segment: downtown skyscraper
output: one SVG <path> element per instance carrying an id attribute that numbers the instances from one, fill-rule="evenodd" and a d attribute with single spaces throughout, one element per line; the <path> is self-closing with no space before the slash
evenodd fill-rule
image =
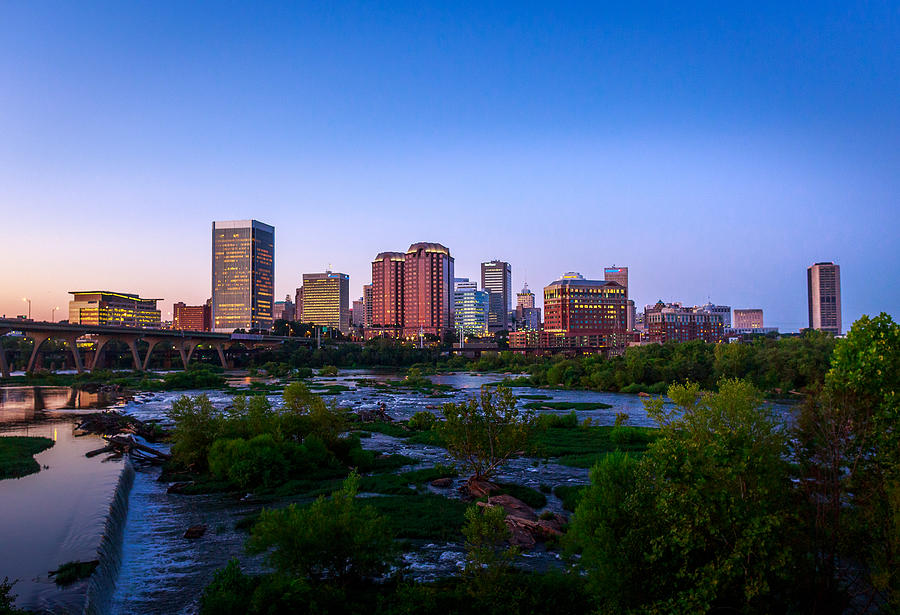
<path id="1" fill-rule="evenodd" d="M 441 336 L 453 328 L 454 299 L 453 294 L 454 260 L 447 248 L 439 243 L 420 242 L 414 244 L 405 252 L 385 252 L 378 254 L 372 264 L 371 304 L 372 322 L 366 333 L 367 338 L 381 336 L 414 338 L 421 333 Z"/>
<path id="2" fill-rule="evenodd" d="M 490 292 L 489 303 L 488 328 L 490 332 L 509 330 L 509 313 L 512 308 L 512 284 L 511 267 L 508 262 L 495 260 L 481 263 L 481 278 L 482 290 Z"/>
<path id="3" fill-rule="evenodd" d="M 220 221 L 212 223 L 212 329 L 221 332 L 231 332 L 237 329 L 248 329 L 268 328 L 273 321 L 274 293 L 274 227 L 254 220 Z"/>
<path id="4" fill-rule="evenodd" d="M 841 290 L 840 267 L 832 262 L 820 262 L 807 268 L 808 295 L 809 328 L 830 332 L 835 335 L 840 335 L 842 330 Z"/>

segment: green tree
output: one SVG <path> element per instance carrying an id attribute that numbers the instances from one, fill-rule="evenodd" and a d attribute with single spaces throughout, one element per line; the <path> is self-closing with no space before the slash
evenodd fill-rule
<path id="1" fill-rule="evenodd" d="M 466 522 L 462 529 L 466 542 L 467 553 L 465 569 L 468 591 L 481 605 L 490 611 L 495 611 L 512 598 L 505 581 L 509 574 L 513 562 L 519 554 L 518 548 L 509 545 L 510 531 L 505 522 L 506 512 L 501 506 L 484 507 L 472 506 L 467 509 L 465 515 Z"/>
<path id="2" fill-rule="evenodd" d="M 441 432 L 449 453 L 471 471 L 476 480 L 488 479 L 513 456 L 524 449 L 527 444 L 530 430 L 534 423 L 534 413 L 529 411 L 520 412 L 516 406 L 516 398 L 508 387 L 497 387 L 495 392 L 486 386 L 481 389 L 480 400 L 474 397 L 465 402 L 445 404 L 443 408 L 445 419 L 441 426 Z"/>
<path id="3" fill-rule="evenodd" d="M 172 435 L 172 455 L 175 462 L 187 467 L 192 467 L 198 470 L 205 470 L 209 450 L 219 433 L 223 420 L 221 412 L 216 409 L 205 394 L 192 397 L 183 395 L 173 403 L 167 415 L 175 423 Z"/>
<path id="4" fill-rule="evenodd" d="M 673 613 L 698 613 L 720 608 L 742 612 L 783 611 L 787 582 L 794 572 L 793 544 L 796 527 L 789 476 L 786 434 L 751 384 L 736 380 L 722 380 L 716 393 L 702 393 L 698 384 L 672 385 L 667 393 L 676 405 L 672 409 L 659 398 L 646 402 L 647 411 L 660 425 L 661 435 L 636 464 L 621 456 L 602 463 L 593 473 L 594 482 L 578 505 L 573 523 L 573 538 L 583 551 L 582 560 L 602 607 L 614 611 L 632 610 Z"/>
<path id="5" fill-rule="evenodd" d="M 0 584 L 0 615 L 26 615 L 27 611 L 18 609 L 15 606 L 15 602 L 16 596 L 11 592 L 15 583 L 10 583 L 8 578 L 5 578 Z"/>
<path id="6" fill-rule="evenodd" d="M 387 521 L 371 506 L 356 499 L 359 480 L 357 473 L 352 473 L 329 499 L 320 497 L 308 507 L 298 507 L 295 503 L 283 509 L 263 511 L 252 532 L 247 548 L 252 552 L 268 552 L 268 562 L 280 573 L 298 578 L 308 578 L 314 581 L 329 579 L 340 585 L 346 585 L 386 573 L 395 558 L 395 548 Z"/>
<path id="7" fill-rule="evenodd" d="M 888 315 L 883 313 L 874 318 L 864 316 L 854 323 L 846 338 L 837 342 L 831 368 L 826 377 L 826 398 L 828 402 L 817 426 L 835 424 L 844 428 L 831 438 L 818 440 L 822 445 L 811 452 L 821 458 L 831 453 L 833 461 L 847 479 L 837 497 L 850 496 L 853 529 L 857 531 L 851 544 L 864 547 L 862 555 L 869 568 L 873 602 L 883 596 L 892 610 L 900 610 L 900 427 L 900 326 Z M 836 445 L 843 447 L 838 456 L 832 453 Z M 830 531 L 840 533 L 841 527 L 831 527 Z"/>

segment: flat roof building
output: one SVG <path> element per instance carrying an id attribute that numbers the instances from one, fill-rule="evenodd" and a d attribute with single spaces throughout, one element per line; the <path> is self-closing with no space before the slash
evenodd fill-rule
<path id="1" fill-rule="evenodd" d="M 592 340 L 590 345 L 605 346 L 612 348 L 624 347 L 626 342 L 625 335 L 627 324 L 627 304 L 625 288 L 616 282 L 608 281 L 588 280 L 576 273 L 569 273 L 544 288 L 544 331 L 550 333 L 559 333 L 569 337 L 577 337 Z"/>
<path id="2" fill-rule="evenodd" d="M 721 314 L 703 310 L 697 307 L 685 307 L 680 303 L 666 303 L 660 302 L 645 309 L 644 319 L 649 341 L 658 343 L 675 342 L 686 342 L 694 340 L 702 340 L 710 343 L 721 342 L 724 338 L 724 324 Z"/>
<path id="3" fill-rule="evenodd" d="M 832 262 L 819 262 L 809 267 L 807 271 L 808 293 L 809 328 L 830 332 L 835 335 L 841 335 L 842 329 L 841 291 L 840 267 Z"/>
<path id="4" fill-rule="evenodd" d="M 208 300 L 204 305 L 189 306 L 182 302 L 178 302 L 173 305 L 173 314 L 172 329 L 190 331 L 210 331 L 211 327 L 211 300 Z"/>
<path id="5" fill-rule="evenodd" d="M 760 329 L 764 327 L 763 309 L 733 309 L 733 329 Z"/>
<path id="6" fill-rule="evenodd" d="M 509 330 L 509 318 L 508 314 L 512 307 L 511 265 L 504 261 L 495 260 L 481 263 L 481 280 L 482 290 L 489 292 L 489 331 L 494 332 L 504 330 Z"/>
<path id="7" fill-rule="evenodd" d="M 321 273 L 303 274 L 302 301 L 300 322 L 337 328 L 343 334 L 349 334 L 350 330 L 349 275 L 342 273 L 328 271 Z"/>
<path id="8" fill-rule="evenodd" d="M 157 302 L 162 299 L 141 298 L 137 294 L 108 291 L 68 291 L 73 297 L 69 304 L 69 324 L 159 328 L 161 323 L 161 313 L 157 308 Z"/>
<path id="9" fill-rule="evenodd" d="M 477 282 L 471 282 L 466 278 L 457 278 L 455 282 L 454 299 L 454 321 L 456 330 L 467 335 L 484 336 L 488 334 L 489 292 L 482 290 L 478 290 Z"/>
<path id="10" fill-rule="evenodd" d="M 212 223 L 212 317 L 214 331 L 230 332 L 236 329 L 266 329 L 272 325 L 274 313 L 274 227 L 254 220 L 218 221 Z"/>

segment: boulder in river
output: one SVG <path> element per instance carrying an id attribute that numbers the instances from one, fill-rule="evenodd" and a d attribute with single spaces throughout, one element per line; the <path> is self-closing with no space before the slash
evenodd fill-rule
<path id="1" fill-rule="evenodd" d="M 431 485 L 438 488 L 447 488 L 452 487 L 453 479 L 449 477 L 444 477 L 442 478 L 438 478 L 431 481 Z"/>
<path id="2" fill-rule="evenodd" d="M 473 476 L 469 478 L 464 486 L 461 490 L 463 493 L 467 493 L 470 497 L 477 498 L 485 497 L 497 492 L 501 489 L 495 484 L 486 480 L 478 479 Z"/>
<path id="3" fill-rule="evenodd" d="M 189 527 L 185 532 L 183 537 L 187 539 L 197 539 L 202 537 L 205 533 L 207 529 L 207 525 L 203 524 L 200 524 Z"/>

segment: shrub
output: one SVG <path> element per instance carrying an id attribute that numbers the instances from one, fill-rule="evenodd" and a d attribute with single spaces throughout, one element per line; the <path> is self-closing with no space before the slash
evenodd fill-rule
<path id="1" fill-rule="evenodd" d="M 418 431 L 427 431 L 433 429 L 438 421 L 435 415 L 427 411 L 418 411 L 408 420 L 408 428 Z"/>
<path id="2" fill-rule="evenodd" d="M 173 403 L 168 415 L 175 425 L 172 434 L 172 456 L 174 462 L 186 467 L 193 467 L 200 470 L 205 469 L 209 450 L 216 438 L 222 425 L 222 415 L 212 404 L 204 393 L 195 397 L 182 396 Z"/>
<path id="3" fill-rule="evenodd" d="M 378 514 L 373 507 L 356 500 L 359 476 L 353 472 L 345 481 L 341 488 L 333 493 L 330 499 L 321 497 L 308 507 L 302 508 L 293 504 L 284 509 L 263 511 L 253 530 L 248 546 L 251 552 L 268 552 L 267 560 L 272 567 L 282 574 L 319 581 L 326 578 L 342 584 L 380 575 L 388 570 L 395 557 L 394 543 L 385 519 Z"/>

